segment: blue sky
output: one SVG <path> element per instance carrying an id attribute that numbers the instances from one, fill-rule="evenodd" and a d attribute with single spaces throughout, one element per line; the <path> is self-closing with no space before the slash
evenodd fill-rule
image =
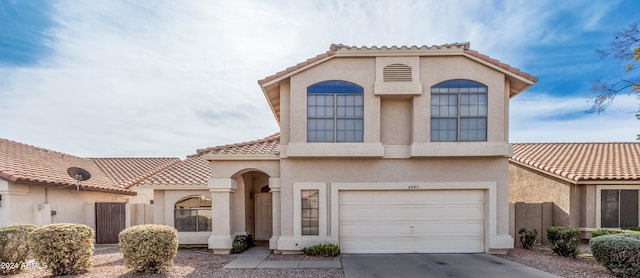
<path id="1" fill-rule="evenodd" d="M 261 1 L 257 0 L 215 1 L 162 0 L 154 1 L 102 1 L 74 0 L 40 1 L 0 0 L 0 137 L 81 156 L 172 156 L 183 157 L 200 148 L 261 138 L 276 132 L 278 128 L 256 81 L 326 51 L 332 43 L 361 46 L 430 45 L 469 41 L 473 49 L 539 77 L 539 82 L 532 88 L 511 100 L 510 142 L 633 141 L 640 130 L 640 122 L 634 118 L 639 101 L 632 95 L 620 95 L 606 112 L 599 115 L 586 113 L 590 106 L 591 86 L 596 78 L 612 78 L 622 74 L 623 66 L 610 59 L 600 59 L 595 50 L 606 48 L 616 32 L 637 20 L 640 1 L 489 1 L 417 1 L 401 0 Z"/>

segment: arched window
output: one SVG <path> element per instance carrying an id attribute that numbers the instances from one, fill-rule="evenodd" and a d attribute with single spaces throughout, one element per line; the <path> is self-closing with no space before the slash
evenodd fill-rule
<path id="1" fill-rule="evenodd" d="M 363 87 L 350 82 L 337 80 L 330 80 L 317 83 L 307 88 L 307 142 L 363 142 Z"/>
<path id="2" fill-rule="evenodd" d="M 431 88 L 431 142 L 456 142 L 487 141 L 487 121 L 488 105 L 487 86 L 472 80 L 456 79 L 442 82 L 436 85 Z"/>
<path id="3" fill-rule="evenodd" d="M 190 196 L 182 199 L 175 203 L 174 214 L 174 225 L 177 230 L 181 232 L 192 232 L 211 231 L 212 227 L 212 222 L 211 199 L 205 196 L 200 195 L 198 196 Z"/>

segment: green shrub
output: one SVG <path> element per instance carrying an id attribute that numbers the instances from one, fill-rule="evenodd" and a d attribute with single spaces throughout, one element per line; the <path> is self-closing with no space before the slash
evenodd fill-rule
<path id="1" fill-rule="evenodd" d="M 67 275 L 83 273 L 91 267 L 92 262 L 91 258 L 94 250 L 94 238 L 95 232 L 91 227 L 79 224 L 50 224 L 35 229 L 29 235 L 29 247 L 33 255 L 37 262 L 51 271 L 53 275 Z"/>
<path id="2" fill-rule="evenodd" d="M 622 227 L 622 230 L 636 231 L 640 232 L 640 227 L 636 226 L 629 226 L 627 227 Z"/>
<path id="3" fill-rule="evenodd" d="M 530 229 L 522 227 L 518 232 L 519 238 L 523 248 L 527 249 L 531 249 L 532 247 L 536 242 L 537 234 L 537 230 L 535 229 Z"/>
<path id="4" fill-rule="evenodd" d="M 125 266 L 139 273 L 161 273 L 170 269 L 173 265 L 173 261 L 177 253 L 178 246 L 177 231 L 174 227 L 163 225 L 145 224 L 147 225 L 139 225 L 130 227 L 120 232 L 119 237 L 119 246 L 125 262 Z"/>
<path id="5" fill-rule="evenodd" d="M 37 228 L 37 226 L 30 224 L 15 224 L 2 227 L 0 227 L 0 262 L 4 264 L 0 269 L 0 274 L 7 274 L 18 273 L 29 254 L 28 243 L 28 236 L 30 232 Z"/>
<path id="6" fill-rule="evenodd" d="M 326 243 L 322 244 L 319 244 L 313 245 L 309 247 L 303 248 L 302 251 L 305 255 L 317 256 L 334 257 L 339 255 L 340 253 L 340 248 L 338 245 L 330 243 Z"/>
<path id="7" fill-rule="evenodd" d="M 592 232 L 591 236 L 592 238 L 597 237 L 604 235 L 618 234 L 627 233 L 636 234 L 640 234 L 640 231 L 628 230 L 626 229 L 629 228 L 634 228 L 632 227 L 626 227 L 622 229 L 600 229 L 593 232 Z"/>
<path id="8" fill-rule="evenodd" d="M 236 254 L 241 253 L 253 246 L 253 239 L 252 235 L 249 234 L 245 235 L 236 235 L 232 244 L 233 252 Z"/>
<path id="9" fill-rule="evenodd" d="M 624 233 L 625 231 L 617 229 L 599 229 L 595 231 L 594 230 L 591 234 L 592 239 L 593 238 L 605 235 L 617 234 Z"/>
<path id="10" fill-rule="evenodd" d="M 579 235 L 580 233 L 578 229 L 570 227 L 554 226 L 549 226 L 546 231 L 546 236 L 548 241 L 552 248 L 553 252 L 561 256 L 568 257 L 576 257 L 579 251 Z"/>
<path id="11" fill-rule="evenodd" d="M 590 239 L 590 245 L 594 258 L 608 269 L 613 275 L 620 277 L 640 277 L 640 234 L 615 234 L 611 235 L 605 235 Z"/>

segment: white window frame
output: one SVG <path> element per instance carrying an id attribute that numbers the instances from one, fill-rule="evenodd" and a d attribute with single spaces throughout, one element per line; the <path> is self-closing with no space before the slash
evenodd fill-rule
<path id="1" fill-rule="evenodd" d="M 294 183 L 294 190 L 293 194 L 294 204 L 293 216 L 294 234 L 295 237 L 309 238 L 326 237 L 327 235 L 327 191 L 326 193 L 327 183 L 315 182 L 316 183 L 306 182 L 302 182 L 300 183 Z M 318 190 L 319 196 L 319 235 L 302 235 L 302 196 L 301 192 L 304 190 Z"/>

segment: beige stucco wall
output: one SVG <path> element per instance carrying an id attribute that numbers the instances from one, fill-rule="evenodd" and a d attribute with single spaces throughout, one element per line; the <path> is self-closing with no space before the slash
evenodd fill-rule
<path id="1" fill-rule="evenodd" d="M 402 117 L 406 117 L 405 113 L 393 114 L 383 113 L 383 109 L 391 110 L 394 100 L 387 100 L 385 96 L 378 96 L 374 94 L 374 88 L 376 72 L 376 58 L 336 58 L 300 73 L 290 78 L 289 82 L 282 82 L 280 87 L 281 121 L 281 129 L 282 143 L 285 147 L 292 143 L 306 143 L 306 87 L 319 82 L 329 80 L 345 80 L 359 85 L 364 88 L 364 143 L 381 143 L 381 136 L 386 133 L 380 130 L 385 121 L 400 121 Z M 508 133 L 506 128 L 508 119 L 508 90 L 504 74 L 496 71 L 463 57 L 420 57 L 419 77 L 422 83 L 422 94 L 408 99 L 413 106 L 410 118 L 412 139 L 409 143 L 430 143 L 430 88 L 438 83 L 452 79 L 467 79 L 476 81 L 487 85 L 489 90 L 488 98 L 488 142 L 508 142 Z M 392 58 L 388 63 L 394 63 Z M 408 108 L 404 102 L 404 109 Z M 398 96 L 390 95 L 389 98 Z"/>
<path id="2" fill-rule="evenodd" d="M 509 167 L 509 202 L 514 203 L 518 202 L 533 203 L 553 202 L 553 225 L 561 226 L 570 225 L 578 228 L 580 224 L 580 191 L 580 187 L 537 172 L 516 164 L 510 162 Z M 572 196 L 572 190 L 575 190 Z"/>
<path id="3" fill-rule="evenodd" d="M 381 100 L 381 115 L 387 115 L 380 118 L 381 132 L 381 142 L 385 145 L 410 145 L 412 141 L 412 111 L 413 111 L 411 98 L 386 98 Z"/>
<path id="4" fill-rule="evenodd" d="M 73 223 L 84 224 L 95 228 L 95 202 L 127 202 L 129 196 L 99 192 L 85 191 L 75 191 L 75 187 L 71 189 L 59 189 L 55 187 L 47 187 L 36 185 L 31 185 L 19 184 L 3 181 L 0 185 L 0 193 L 2 196 L 2 201 L 0 209 L 0 226 L 15 223 L 29 223 L 39 225 L 54 223 Z M 55 211 L 55 215 L 51 216 L 51 211 Z"/>
<path id="5" fill-rule="evenodd" d="M 280 83 L 281 139 L 281 157 L 382 157 L 389 158 L 471 156 L 507 156 L 512 153 L 508 143 L 508 99 L 509 83 L 503 74 L 463 57 L 448 57 L 419 57 L 419 67 L 412 72 L 419 74 L 422 91 L 418 94 L 399 95 L 395 94 L 382 94 L 375 91 L 380 82 L 374 78 L 384 66 L 376 64 L 376 58 L 336 58 L 304 71 Z M 435 84 L 452 79 L 468 79 L 477 81 L 487 85 L 489 90 L 488 101 L 489 109 L 488 113 L 487 142 L 461 142 L 454 147 L 449 143 L 430 143 L 430 88 Z M 364 141 L 360 143 L 344 143 L 338 144 L 306 142 L 306 88 L 318 82 L 335 79 L 356 83 L 364 88 Z M 408 143 L 400 144 L 392 139 L 396 131 L 412 135 Z M 385 57 L 384 61 L 392 64 L 396 58 L 399 62 L 408 57 Z M 390 114 L 386 111 L 398 111 L 398 106 L 402 106 L 402 113 Z M 407 108 L 407 102 L 397 101 L 398 97 L 404 98 L 412 106 Z M 388 123 L 402 123 L 401 127 Z"/>

